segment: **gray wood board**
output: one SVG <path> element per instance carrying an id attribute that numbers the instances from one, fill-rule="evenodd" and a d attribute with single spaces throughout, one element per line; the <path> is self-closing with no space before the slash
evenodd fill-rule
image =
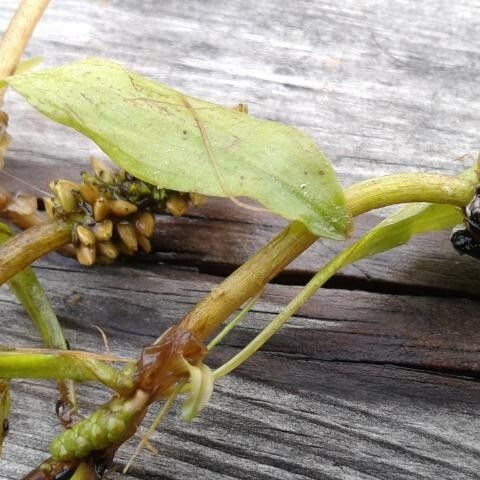
<path id="1" fill-rule="evenodd" d="M 218 384 L 212 402 L 195 423 L 188 425 L 172 415 L 153 439 L 160 455 L 144 452 L 127 478 L 384 479 L 479 479 L 478 348 L 477 316 L 480 266 L 454 253 L 448 243 L 448 233 L 419 237 L 412 244 L 351 267 L 312 300 L 255 358 Z M 196 96 L 225 104 L 248 103 L 252 114 L 293 124 L 311 135 L 329 156 L 344 186 L 375 175 L 420 170 L 455 173 L 472 164 L 472 157 L 459 157 L 478 149 L 480 44 L 479 2 L 413 1 L 270 2 L 53 0 L 27 50 L 29 56 L 44 55 L 46 65 L 56 65 L 93 55 L 112 58 L 144 74 Z M 74 346 L 101 352 L 103 344 L 93 324 L 103 327 L 115 353 L 132 356 L 190 308 L 221 279 L 210 274 L 224 275 L 241 263 L 284 226 L 283 220 L 242 210 L 223 200 L 214 200 L 180 220 L 161 216 L 155 239 L 157 253 L 140 263 L 108 268 L 83 269 L 55 255 L 40 263 L 38 272 Z M 13 142 L 7 156 L 7 170 L 42 189 L 52 177 L 74 178 L 87 167 L 87 157 L 98 149 L 78 134 L 48 122 L 10 91 L 6 102 Z M 48 441 L 60 430 L 52 412 L 56 395 L 52 384 L 26 381 L 15 383 L 12 428 L 0 466 L 0 478 L 17 479 L 45 457 Z M 268 290 L 241 328 L 231 334 L 211 359 L 212 366 L 231 356 L 298 291 L 298 287 L 340 247 L 330 242 L 320 242 L 297 260 Z M 2 288 L 0 298 L 2 344 L 39 345 L 37 336 L 11 295 Z M 80 387 L 82 406 L 87 410 L 109 397 L 96 386 Z M 0 31 L 5 28 L 17 2 L 4 0 L 0 14 Z M 358 234 L 377 223 L 383 212 L 363 216 L 357 223 Z M 138 438 L 120 451 L 119 462 L 126 463 Z M 19 189 L 19 184 L 0 176 L 0 185 Z"/>
<path id="2" fill-rule="evenodd" d="M 172 415 L 152 440 L 161 453 L 158 457 L 144 451 L 130 474 L 135 478 L 317 478 L 477 478 L 480 417 L 476 407 L 480 398 L 480 385 L 470 377 L 448 375 L 446 371 L 461 368 L 477 372 L 478 333 L 472 315 L 475 303 L 469 300 L 418 298 L 371 293 L 324 290 L 259 354 L 230 377 L 219 382 L 211 402 L 196 422 L 188 425 Z M 219 279 L 159 266 L 151 274 L 135 267 L 104 268 L 101 276 L 94 270 L 45 263 L 36 270 L 62 322 L 72 346 L 102 352 L 102 339 L 93 325 L 101 325 L 109 339 L 112 353 L 131 357 L 195 304 Z M 16 479 L 43 458 L 48 441 L 59 429 L 53 413 L 56 393 L 52 383 L 23 381 L 14 383 L 14 412 L 2 462 L 2 478 Z M 227 338 L 209 361 L 213 367 L 230 357 L 299 289 L 273 284 L 237 333 Z M 38 338 L 9 292 L 0 290 L 1 315 L 10 320 L 1 326 L 2 341 L 8 344 L 39 345 Z M 94 386 L 80 388 L 81 407 L 89 409 L 108 397 Z M 139 438 L 125 446 L 117 460 L 125 464 Z M 459 317 L 458 325 L 448 321 L 453 312 Z M 439 369 L 437 373 L 420 369 Z"/>

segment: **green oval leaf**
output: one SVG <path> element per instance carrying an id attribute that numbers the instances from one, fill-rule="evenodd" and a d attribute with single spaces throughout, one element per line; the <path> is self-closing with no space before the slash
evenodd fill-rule
<path id="1" fill-rule="evenodd" d="M 195 192 L 216 196 L 246 196 L 256 200 L 272 211 L 291 220 L 301 220 L 314 234 L 339 240 L 347 236 L 351 227 L 351 218 L 345 207 L 343 192 L 328 161 L 310 138 L 298 130 L 279 123 L 254 118 L 245 113 L 186 96 L 179 92 L 130 72 L 117 63 L 101 59 L 92 58 L 65 66 L 12 77 L 9 82 L 12 87 L 49 118 L 78 130 L 93 140 L 118 165 L 139 178 L 162 187 L 185 192 Z"/>

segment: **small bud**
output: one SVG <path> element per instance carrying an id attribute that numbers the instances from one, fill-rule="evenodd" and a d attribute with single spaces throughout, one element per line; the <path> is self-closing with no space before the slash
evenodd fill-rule
<path id="1" fill-rule="evenodd" d="M 44 197 L 43 199 L 45 210 L 47 214 L 47 216 L 51 219 L 55 219 L 55 212 L 54 207 L 55 209 L 54 203 L 52 199 L 48 197 Z"/>
<path id="2" fill-rule="evenodd" d="M 92 230 L 82 225 L 78 225 L 76 228 L 76 234 L 80 243 L 88 247 L 91 247 L 95 245 L 96 241 L 95 235 L 94 234 Z"/>
<path id="3" fill-rule="evenodd" d="M 115 215 L 121 217 L 125 217 L 137 211 L 137 207 L 133 204 L 127 201 L 123 200 L 111 200 L 110 203 L 110 211 Z"/>
<path id="4" fill-rule="evenodd" d="M 88 203 L 93 206 L 96 200 L 99 198 L 100 194 L 98 187 L 93 184 L 89 182 L 84 182 L 80 184 L 79 188 L 80 194 L 84 200 Z"/>
<path id="5" fill-rule="evenodd" d="M 106 241 L 104 242 L 99 242 L 97 245 L 98 250 L 101 255 L 106 258 L 110 260 L 114 260 L 118 257 L 119 253 L 119 251 L 117 247 L 110 241 Z"/>
<path id="6" fill-rule="evenodd" d="M 94 206 L 94 217 L 97 222 L 102 222 L 108 215 L 110 211 L 110 207 L 109 203 L 110 203 L 105 197 L 101 196 L 95 201 Z"/>
<path id="7" fill-rule="evenodd" d="M 119 236 L 126 248 L 135 253 L 138 249 L 138 244 L 135 229 L 131 223 L 127 222 L 120 222 L 116 224 L 116 229 Z"/>
<path id="8" fill-rule="evenodd" d="M 201 194 L 193 192 L 192 191 L 189 195 L 193 206 L 198 207 L 199 207 L 206 203 L 207 197 Z"/>
<path id="9" fill-rule="evenodd" d="M 94 264 L 96 259 L 96 251 L 95 247 L 88 247 L 82 244 L 77 248 L 77 261 L 81 264 L 85 266 L 90 266 Z"/>
<path id="10" fill-rule="evenodd" d="M 155 219 L 152 214 L 148 212 L 144 212 L 137 218 L 135 222 L 135 226 L 138 232 L 149 239 L 153 235 L 155 224 Z"/>
<path id="11" fill-rule="evenodd" d="M 188 208 L 188 202 L 184 198 L 177 194 L 173 194 L 169 196 L 169 197 L 166 203 L 166 208 L 168 212 L 175 216 L 181 216 L 185 213 Z"/>
<path id="12" fill-rule="evenodd" d="M 147 253 L 150 253 L 152 249 L 151 243 L 149 239 L 148 238 L 137 231 L 137 240 L 138 244 L 143 251 Z"/>
<path id="13" fill-rule="evenodd" d="M 108 219 L 100 223 L 97 223 L 94 228 L 94 233 L 97 240 L 101 242 L 110 240 L 112 236 L 113 230 L 113 224 L 112 220 Z"/>

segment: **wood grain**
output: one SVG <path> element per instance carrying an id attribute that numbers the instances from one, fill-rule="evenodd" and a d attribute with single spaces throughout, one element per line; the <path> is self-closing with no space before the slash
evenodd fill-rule
<path id="1" fill-rule="evenodd" d="M 447 370 L 470 370 L 469 375 L 478 374 L 478 331 L 471 313 L 475 302 L 465 300 L 461 308 L 457 300 L 421 299 L 402 296 L 393 297 L 370 293 L 325 290 L 295 318 L 264 350 L 232 376 L 219 382 L 210 405 L 195 423 L 188 425 L 172 415 L 153 439 L 161 454 L 157 457 L 145 451 L 128 478 L 260 478 L 329 478 L 476 478 L 480 420 L 476 407 L 480 398 L 480 386 L 470 377 L 447 374 Z M 102 276 L 72 265 L 65 269 L 46 262 L 37 271 L 61 319 L 71 344 L 95 351 L 103 350 L 102 339 L 92 325 L 101 325 L 107 335 L 113 353 L 132 357 L 193 305 L 219 279 L 159 266 L 152 272 L 124 267 L 102 269 Z M 16 479 L 44 457 L 45 442 L 60 430 L 52 414 L 57 393 L 51 384 L 25 381 L 14 383 L 15 410 L 2 464 L 2 478 Z M 272 316 L 298 288 L 272 285 L 241 328 L 214 353 L 208 363 L 214 366 L 226 360 Z M 9 292 L 1 291 L 0 308 L 9 322 L 2 325 L 2 337 L 7 344 L 36 345 L 40 342 Z M 98 387 L 81 387 L 82 408 L 92 408 L 107 397 Z M 126 463 L 138 439 L 128 443 L 119 456 L 119 464 Z M 455 312 L 461 320 L 455 327 L 442 314 Z"/>
<path id="2" fill-rule="evenodd" d="M 479 479 L 480 416 L 478 300 L 480 265 L 456 254 L 449 245 L 447 232 L 415 239 L 410 245 L 354 265 L 332 280 L 264 349 L 235 373 L 218 383 L 212 401 L 196 422 L 188 426 L 173 414 L 152 440 L 160 455 L 143 452 L 129 475 L 112 474 L 111 478 L 174 479 Z M 224 104 L 249 103 L 251 114 L 293 124 L 312 136 L 331 160 L 344 185 L 377 175 L 422 170 L 454 174 L 471 165 L 472 156 L 462 157 L 478 148 L 480 44 L 479 2 L 436 0 L 383 2 L 379 0 L 260 2 L 251 0 L 219 1 L 53 0 L 27 51 L 28 56 L 44 55 L 47 67 L 94 55 L 112 58 L 145 75 L 199 97 Z M 115 267 L 86 269 L 53 254 L 36 268 L 73 346 L 100 352 L 104 345 L 93 324 L 106 330 L 113 353 L 132 356 L 181 316 L 229 272 L 242 263 L 286 223 L 270 215 L 242 210 L 225 200 L 215 199 L 183 218 L 159 217 L 153 256 Z M 13 142 L 6 158 L 8 171 L 41 189 L 55 176 L 75 179 L 97 148 L 78 134 L 48 122 L 11 91 L 6 102 Z M 60 430 L 53 413 L 56 393 L 51 382 L 15 382 L 12 427 L 0 465 L 0 479 L 18 479 L 45 457 L 49 440 Z M 213 366 L 225 361 L 269 321 L 317 269 L 341 247 L 336 243 L 320 241 L 279 276 L 240 328 L 230 335 L 209 360 Z M 37 346 L 40 340 L 9 291 L 0 290 L 0 343 L 10 345 Z M 80 387 L 81 406 L 87 411 L 108 397 L 107 393 L 92 385 Z M 386 212 L 373 212 L 357 221 L 357 236 L 378 222 Z M 18 2 L 5 0 L 0 11 L 0 31 L 4 30 Z M 139 438 L 120 451 L 119 464 L 126 463 Z M 0 175 L 0 185 L 11 189 L 28 188 Z"/>

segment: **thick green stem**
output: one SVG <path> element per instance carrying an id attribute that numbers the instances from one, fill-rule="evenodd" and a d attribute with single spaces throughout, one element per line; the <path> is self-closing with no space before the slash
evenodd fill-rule
<path id="1" fill-rule="evenodd" d="M 25 231 L 17 235 L 3 245 L 0 251 L 0 285 L 6 282 L 14 275 L 27 267 L 36 260 L 42 256 L 67 244 L 71 241 L 72 224 L 63 222 L 49 222 L 32 227 Z"/>
<path id="2" fill-rule="evenodd" d="M 406 173 L 380 177 L 364 181 L 347 188 L 344 193 L 348 209 L 354 217 L 372 210 L 395 204 L 422 202 L 448 204 L 463 207 L 471 200 L 474 187 L 471 181 L 463 178 L 437 174 L 411 173 Z"/>
<path id="3" fill-rule="evenodd" d="M 11 379 L 17 378 L 40 379 L 53 379 L 58 380 L 69 379 L 81 382 L 98 381 L 118 392 L 129 392 L 133 387 L 133 380 L 131 375 L 118 371 L 106 363 L 96 358 L 95 355 L 82 352 L 71 351 L 39 352 L 17 351 L 2 351 L 0 355 L 0 370 L 2 378 Z"/>

